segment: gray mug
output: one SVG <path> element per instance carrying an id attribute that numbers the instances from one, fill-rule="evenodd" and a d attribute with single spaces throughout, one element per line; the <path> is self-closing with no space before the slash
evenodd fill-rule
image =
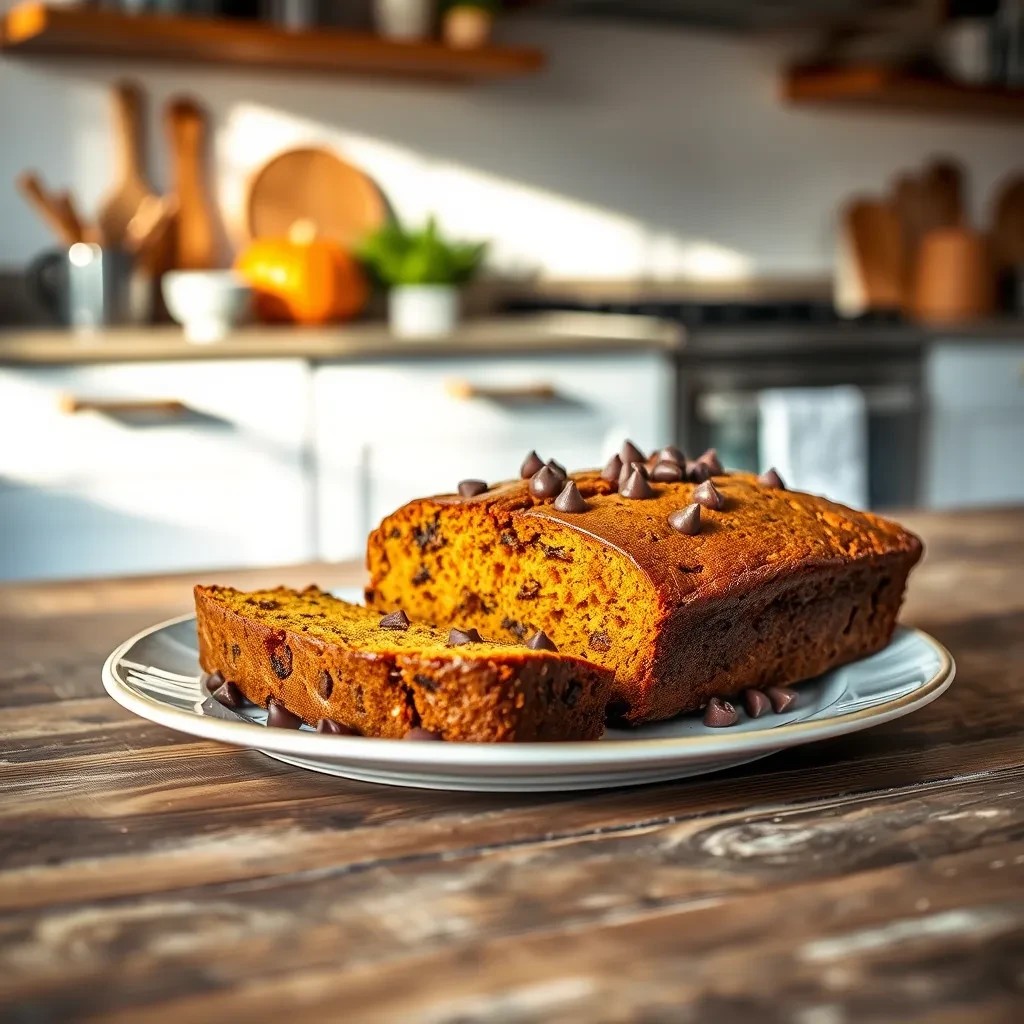
<path id="1" fill-rule="evenodd" d="M 126 251 L 80 242 L 72 245 L 69 249 L 44 253 L 29 266 L 26 275 L 29 292 L 62 323 L 76 330 L 90 331 L 106 326 L 135 325 L 151 322 L 153 310 L 153 277 Z"/>

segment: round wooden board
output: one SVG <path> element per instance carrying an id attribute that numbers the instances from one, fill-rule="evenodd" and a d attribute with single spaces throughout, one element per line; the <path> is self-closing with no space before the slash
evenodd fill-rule
<path id="1" fill-rule="evenodd" d="M 383 225 L 388 217 L 387 204 L 381 192 L 371 178 L 327 149 L 311 147 L 287 150 L 274 157 L 257 172 L 250 185 L 246 211 L 247 228 L 251 238 L 286 237 L 295 221 L 308 220 L 314 224 L 319 235 L 352 246 Z"/>

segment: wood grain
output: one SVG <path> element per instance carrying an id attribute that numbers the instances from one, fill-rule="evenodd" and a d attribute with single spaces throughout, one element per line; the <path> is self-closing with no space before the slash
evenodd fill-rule
<path id="1" fill-rule="evenodd" d="M 534 795 L 433 793 L 374 787 L 305 773 L 257 754 L 197 741 L 135 719 L 102 695 L 98 670 L 108 650 L 130 633 L 188 608 L 190 577 L 0 587 L 0 921 L 0 1019 L 22 1021 L 358 1020 L 363 1021 L 741 1021 L 846 1024 L 853 1021 L 1016 1022 L 1024 997 L 1024 511 L 905 517 L 927 540 L 926 562 L 913 578 L 905 619 L 934 633 L 958 659 L 958 680 L 944 698 L 913 716 L 858 735 L 800 748 L 740 769 L 685 782 L 606 792 Z M 285 582 L 351 586 L 362 575 L 355 566 L 307 566 L 267 573 L 203 574 L 241 585 Z"/>
<path id="2" fill-rule="evenodd" d="M 473 49 L 453 49 L 437 41 L 395 42 L 372 34 L 337 30 L 319 26 L 308 31 L 292 31 L 264 22 L 164 15 L 130 14 L 83 5 L 49 5 L 31 0 L 17 5 L 0 20 L 0 48 L 11 55 L 125 59 L 148 62 L 209 64 L 255 68 L 293 73 L 360 74 L 457 82 L 515 77 L 535 73 L 544 66 L 544 56 L 539 50 L 522 47 L 486 46 Z"/>

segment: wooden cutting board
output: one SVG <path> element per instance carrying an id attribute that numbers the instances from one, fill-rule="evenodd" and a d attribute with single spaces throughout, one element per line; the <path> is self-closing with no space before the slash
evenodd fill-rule
<path id="1" fill-rule="evenodd" d="M 197 103 L 188 99 L 176 99 L 168 105 L 165 118 L 172 159 L 172 195 L 177 211 L 170 234 L 173 239 L 173 267 L 196 270 L 215 268 L 218 264 L 218 238 L 213 204 L 208 183 L 208 122 L 206 113 Z"/>
<path id="2" fill-rule="evenodd" d="M 127 226 L 144 200 L 154 196 L 145 178 L 142 167 L 142 109 L 144 98 L 141 89 L 132 83 L 123 82 L 116 85 L 113 91 L 116 175 L 114 184 L 100 205 L 97 218 L 102 241 L 104 245 L 120 246 L 124 242 Z"/>
<path id="3" fill-rule="evenodd" d="M 387 221 L 388 211 L 383 195 L 370 177 L 326 148 L 299 148 L 281 152 L 257 172 L 250 183 L 246 212 L 247 229 L 252 238 L 286 237 L 296 221 L 310 221 L 319 236 L 335 240 L 349 247 L 356 245 Z"/>
<path id="4" fill-rule="evenodd" d="M 837 296 L 838 303 L 848 315 L 877 310 L 898 310 L 903 308 L 906 296 L 907 272 L 907 244 L 901 216 L 894 203 L 886 200 L 863 198 L 850 202 L 843 212 L 840 235 L 841 249 L 841 275 L 845 280 L 840 289 L 841 302 Z"/>

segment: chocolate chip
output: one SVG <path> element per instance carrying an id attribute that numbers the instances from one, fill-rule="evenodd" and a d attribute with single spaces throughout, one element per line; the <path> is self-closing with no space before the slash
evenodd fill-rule
<path id="1" fill-rule="evenodd" d="M 471 498 L 488 491 L 488 485 L 483 480 L 470 479 L 459 481 L 458 488 L 458 492 L 461 497 L 466 498 Z"/>
<path id="2" fill-rule="evenodd" d="M 645 479 L 649 479 L 649 471 L 646 465 L 641 462 L 633 462 L 624 466 L 620 472 L 618 483 L 620 491 L 634 471 L 638 471 Z"/>
<path id="3" fill-rule="evenodd" d="M 302 720 L 299 716 L 294 714 L 277 701 L 272 699 L 268 703 L 268 715 L 266 723 L 268 727 L 283 728 L 297 728 L 302 724 Z"/>
<path id="4" fill-rule="evenodd" d="M 788 711 L 797 700 L 797 694 L 793 690 L 782 687 L 769 687 L 766 691 L 768 697 L 775 712 L 780 714 Z"/>
<path id="5" fill-rule="evenodd" d="M 685 467 L 687 459 L 684 453 L 677 447 L 669 445 L 663 448 L 657 453 L 658 461 L 666 461 L 673 462 L 681 467 Z"/>
<path id="6" fill-rule="evenodd" d="M 291 647 L 286 643 L 282 643 L 272 649 L 270 655 L 271 666 L 276 676 L 281 680 L 285 680 L 291 675 L 293 667 L 293 657 Z"/>
<path id="7" fill-rule="evenodd" d="M 785 490 L 785 485 L 781 477 L 775 468 L 772 467 L 757 477 L 758 483 L 768 488 Z"/>
<path id="8" fill-rule="evenodd" d="M 410 625 L 410 621 L 404 611 L 400 610 L 383 616 L 379 622 L 379 627 L 384 629 L 406 631 Z"/>
<path id="9" fill-rule="evenodd" d="M 243 707 L 247 703 L 246 699 L 237 685 L 233 682 L 225 682 L 211 694 L 216 701 L 226 707 L 237 709 Z"/>
<path id="10" fill-rule="evenodd" d="M 557 653 L 557 647 L 543 631 L 538 631 L 526 641 L 526 646 L 533 650 L 549 651 Z"/>
<path id="11" fill-rule="evenodd" d="M 443 739 L 442 735 L 438 732 L 419 727 L 415 727 L 408 730 L 402 740 L 421 741 L 440 741 Z"/>
<path id="12" fill-rule="evenodd" d="M 686 463 L 686 476 L 688 480 L 694 483 L 701 483 L 710 479 L 712 474 L 710 468 L 706 463 L 698 461 L 691 461 Z"/>
<path id="13" fill-rule="evenodd" d="M 449 646 L 457 646 L 469 643 L 482 641 L 480 634 L 474 627 L 467 630 L 463 630 L 456 627 L 452 627 L 449 634 L 448 643 Z"/>
<path id="14" fill-rule="evenodd" d="M 574 708 L 577 704 L 583 688 L 581 683 L 578 680 L 572 679 L 568 683 L 562 696 L 562 700 L 565 705 L 570 708 Z"/>
<path id="15" fill-rule="evenodd" d="M 712 475 L 722 475 L 725 471 L 719 459 L 716 449 L 710 448 L 698 457 L 697 461 L 707 466 L 710 470 Z"/>
<path id="16" fill-rule="evenodd" d="M 639 468 L 634 468 L 625 484 L 618 491 L 623 498 L 636 500 L 652 498 L 655 494 L 648 481 Z"/>
<path id="17" fill-rule="evenodd" d="M 201 687 L 211 694 L 225 684 L 225 678 L 221 672 L 217 672 L 204 674 L 201 680 Z"/>
<path id="18" fill-rule="evenodd" d="M 711 510 L 719 511 L 723 509 L 726 501 L 710 479 L 699 485 L 693 492 L 693 497 L 696 502 Z"/>
<path id="19" fill-rule="evenodd" d="M 317 684 L 317 691 L 321 698 L 325 700 L 330 699 L 333 689 L 333 679 L 329 670 L 323 670 Z"/>
<path id="20" fill-rule="evenodd" d="M 701 533 L 701 519 L 700 506 L 695 503 L 673 512 L 668 516 L 668 523 L 671 528 L 684 535 L 693 536 Z"/>
<path id="21" fill-rule="evenodd" d="M 769 698 L 763 691 L 756 689 L 746 689 L 743 694 L 744 703 L 748 715 L 752 718 L 760 718 L 771 709 L 771 702 Z"/>
<path id="22" fill-rule="evenodd" d="M 325 718 L 320 718 L 315 726 L 318 733 L 347 736 L 360 736 L 361 732 L 353 727 Z"/>
<path id="23" fill-rule="evenodd" d="M 657 482 L 680 482 L 683 478 L 684 472 L 683 468 L 679 464 L 669 460 L 663 460 L 658 462 L 650 472 L 650 479 Z"/>
<path id="24" fill-rule="evenodd" d="M 712 697 L 706 707 L 702 722 L 707 726 L 715 728 L 728 727 L 736 724 L 738 720 L 738 714 L 734 706 L 726 700 L 716 697 Z"/>
<path id="25" fill-rule="evenodd" d="M 644 462 L 646 457 L 640 449 L 627 439 L 623 444 L 620 450 L 620 456 L 623 463 L 627 465 L 633 462 Z"/>
<path id="26" fill-rule="evenodd" d="M 558 474 L 563 480 L 568 476 L 567 472 L 564 466 L 552 458 L 546 463 L 546 467 Z"/>
<path id="27" fill-rule="evenodd" d="M 622 471 L 623 465 L 621 458 L 616 454 L 611 457 L 604 468 L 601 473 L 601 478 L 609 482 L 617 484 Z"/>
<path id="28" fill-rule="evenodd" d="M 570 479 L 566 484 L 554 502 L 554 508 L 561 512 L 575 514 L 587 511 L 590 507 L 579 491 L 575 482 Z"/>
<path id="29" fill-rule="evenodd" d="M 529 490 L 532 496 L 541 499 L 553 498 L 561 491 L 564 477 L 549 466 L 545 466 L 530 479 Z"/>
<path id="30" fill-rule="evenodd" d="M 520 477 L 524 479 L 530 478 L 545 465 L 535 450 L 531 450 L 526 457 L 520 467 Z"/>

